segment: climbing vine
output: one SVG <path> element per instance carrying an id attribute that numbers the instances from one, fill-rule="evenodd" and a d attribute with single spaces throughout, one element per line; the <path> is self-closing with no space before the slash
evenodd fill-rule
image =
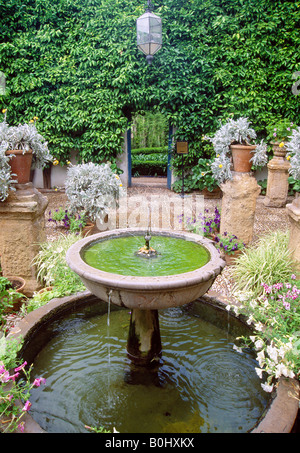
<path id="1" fill-rule="evenodd" d="M 62 164 L 68 160 L 72 150 L 77 150 L 79 161 L 91 162 L 113 161 L 122 148 L 125 132 L 134 114 L 147 109 L 159 110 L 176 128 L 178 138 L 189 140 L 191 153 L 186 164 L 191 166 L 199 156 L 205 154 L 201 136 L 215 131 L 219 122 L 231 115 L 249 117 L 257 131 L 263 136 L 267 124 L 285 118 L 300 123 L 299 97 L 292 92 L 296 72 L 300 71 L 300 36 L 298 32 L 300 17 L 300 3 L 293 1 L 269 0 L 189 0 L 153 0 L 154 12 L 163 18 L 163 48 L 155 55 L 153 64 L 149 67 L 144 57 L 136 48 L 136 19 L 145 11 L 145 1 L 138 0 L 0 0 L 0 69 L 6 76 L 6 92 L 0 96 L 0 108 L 7 108 L 7 120 L 11 124 L 28 121 L 37 115 L 39 131 L 48 139 L 51 152 Z"/>

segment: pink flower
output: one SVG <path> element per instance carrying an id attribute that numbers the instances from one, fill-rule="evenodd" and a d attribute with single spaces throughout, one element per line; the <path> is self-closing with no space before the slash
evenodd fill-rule
<path id="1" fill-rule="evenodd" d="M 15 372 L 22 370 L 27 364 L 26 360 L 23 364 L 16 368 L 15 367 Z"/>
<path id="2" fill-rule="evenodd" d="M 8 371 L 4 371 L 1 376 L 1 382 L 5 383 L 9 381 L 10 376 Z"/>
<path id="3" fill-rule="evenodd" d="M 15 380 L 19 375 L 19 373 L 15 373 L 14 375 L 9 376 L 9 380 L 10 378 L 12 381 L 16 381 Z"/>
<path id="4" fill-rule="evenodd" d="M 34 386 L 38 387 L 42 384 L 45 384 L 46 383 L 46 379 L 41 377 L 42 378 L 36 378 L 33 383 Z"/>
<path id="5" fill-rule="evenodd" d="M 18 429 L 22 432 L 24 432 L 24 427 L 25 423 L 23 422 L 22 422 L 18 425 Z"/>
<path id="6" fill-rule="evenodd" d="M 22 407 L 22 411 L 28 411 L 30 409 L 31 405 L 30 401 L 28 400 L 27 400 L 23 408 Z"/>

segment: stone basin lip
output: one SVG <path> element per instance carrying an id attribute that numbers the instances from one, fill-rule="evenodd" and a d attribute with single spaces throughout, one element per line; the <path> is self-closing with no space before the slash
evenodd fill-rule
<path id="1" fill-rule="evenodd" d="M 213 241 L 193 233 L 168 230 L 155 229 L 151 229 L 152 236 L 169 236 L 175 238 L 187 240 L 197 243 L 204 246 L 210 254 L 210 259 L 208 263 L 201 267 L 193 271 L 166 276 L 127 276 L 96 269 L 84 262 L 81 256 L 83 250 L 95 242 L 111 238 L 124 237 L 131 235 L 146 235 L 147 229 L 143 228 L 128 228 L 124 229 L 112 230 L 92 235 L 81 239 L 71 246 L 66 255 L 66 259 L 68 264 L 71 269 L 84 279 L 92 280 L 97 283 L 116 289 L 128 289 L 132 291 L 145 291 L 166 290 L 194 286 L 198 284 L 215 278 L 222 270 L 226 264 L 213 244 Z"/>

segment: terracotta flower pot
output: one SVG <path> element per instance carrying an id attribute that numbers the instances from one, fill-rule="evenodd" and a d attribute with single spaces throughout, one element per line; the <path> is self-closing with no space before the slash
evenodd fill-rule
<path id="1" fill-rule="evenodd" d="M 87 236 L 91 234 L 93 229 L 95 226 L 95 224 L 89 221 L 88 221 L 85 226 L 85 227 L 82 228 L 82 234 L 83 236 Z"/>
<path id="2" fill-rule="evenodd" d="M 8 155 L 14 155 L 10 157 L 10 164 L 12 173 L 16 175 L 15 180 L 16 178 L 19 184 L 24 184 L 30 182 L 30 175 L 32 160 L 32 150 L 27 151 L 23 154 L 23 150 L 9 150 L 5 152 Z"/>
<path id="3" fill-rule="evenodd" d="M 229 255 L 230 254 L 224 254 L 224 256 L 226 263 L 228 266 L 236 264 L 235 263 L 235 261 L 241 253 L 241 250 L 236 250 L 233 254 Z"/>
<path id="4" fill-rule="evenodd" d="M 233 163 L 233 170 L 237 172 L 244 172 L 248 173 L 251 171 L 252 163 L 250 160 L 253 156 L 253 152 L 251 151 L 255 151 L 256 145 L 241 145 L 237 144 L 239 145 L 231 145 L 230 148 L 232 153 Z"/>
<path id="5" fill-rule="evenodd" d="M 7 277 L 7 280 L 9 280 L 14 290 L 19 293 L 23 293 L 22 292 L 25 286 L 26 282 L 22 277 L 14 276 L 10 276 L 12 277 Z M 21 297 L 16 299 L 11 308 L 8 308 L 4 311 L 7 313 L 15 312 L 19 310 L 23 302 L 23 297 Z"/>
<path id="6" fill-rule="evenodd" d="M 7 279 L 11 282 L 12 286 L 16 292 L 17 292 L 21 293 L 23 290 L 25 286 L 26 282 L 22 277 L 18 277 L 12 276 L 11 277 L 7 277 Z"/>

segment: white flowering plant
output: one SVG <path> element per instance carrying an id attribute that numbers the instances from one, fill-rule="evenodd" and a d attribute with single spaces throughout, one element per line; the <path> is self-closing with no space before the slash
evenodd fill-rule
<path id="1" fill-rule="evenodd" d="M 15 190 L 15 187 L 12 185 L 17 182 L 14 178 L 14 174 L 12 174 L 10 165 L 9 164 L 9 158 L 10 157 L 5 154 L 6 148 L 0 142 L 0 202 L 2 202 L 6 200 L 8 196 L 9 192 L 10 189 Z M 0 125 L 0 137 L 1 135 L 1 123 Z"/>
<path id="2" fill-rule="evenodd" d="M 268 392 L 272 391 L 277 381 L 280 377 L 293 378 L 299 378 L 300 373 L 300 281 L 293 273 L 289 280 L 270 285 L 266 284 L 262 284 L 263 293 L 257 297 L 251 291 L 245 292 L 239 291 L 234 294 L 239 303 L 239 307 L 227 305 L 227 310 L 234 310 L 235 314 L 241 313 L 247 315 L 247 324 L 253 327 L 253 334 L 247 338 L 243 337 L 241 338 L 247 346 L 253 346 L 257 354 L 256 358 L 259 366 L 256 369 L 257 375 L 266 382 L 261 384 L 263 389 Z"/>
<path id="3" fill-rule="evenodd" d="M 83 215 L 93 221 L 98 220 L 102 222 L 110 206 L 117 202 L 122 190 L 122 184 L 118 175 L 113 172 L 109 163 L 101 164 L 95 164 L 90 162 L 86 164 L 70 165 L 67 171 L 67 175 L 65 183 L 65 191 L 68 198 L 68 209 L 71 215 L 76 214 Z"/>
<path id="4" fill-rule="evenodd" d="M 290 173 L 295 180 L 299 180 L 300 178 L 300 127 L 297 127 L 297 128 L 293 130 L 289 140 L 286 145 L 286 149 L 288 150 L 287 158 L 290 162 L 291 166 L 289 170 Z"/>
<path id="5" fill-rule="evenodd" d="M 212 170 L 214 178 L 220 183 L 232 178 L 230 152 L 230 146 L 234 144 L 247 145 L 255 144 L 254 141 L 257 137 L 255 130 L 250 127 L 251 123 L 247 118 L 242 117 L 236 120 L 231 118 L 224 124 L 220 127 L 212 138 L 207 137 L 213 145 L 216 157 L 212 165 Z M 251 159 L 253 165 L 258 166 L 264 166 L 267 162 L 267 146 L 262 140 L 253 151 L 253 156 Z"/>

